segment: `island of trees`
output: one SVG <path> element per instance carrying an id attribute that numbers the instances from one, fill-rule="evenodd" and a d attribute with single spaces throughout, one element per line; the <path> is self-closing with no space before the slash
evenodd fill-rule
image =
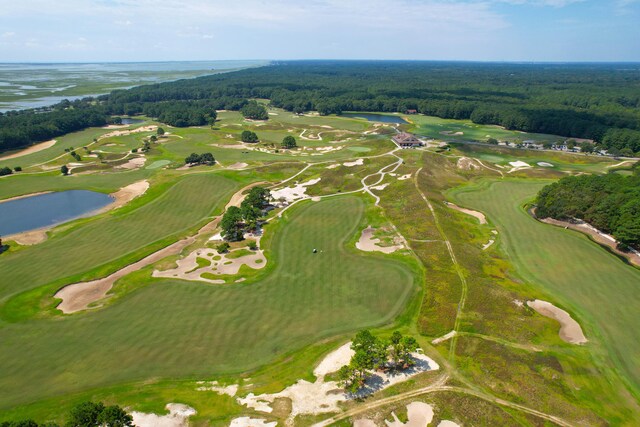
<path id="1" fill-rule="evenodd" d="M 228 241 L 238 241 L 243 239 L 244 232 L 257 229 L 259 219 L 263 217 L 264 213 L 264 209 L 268 206 L 271 196 L 270 191 L 262 187 L 253 187 L 242 202 L 240 207 L 232 206 L 227 209 L 222 218 L 220 224 L 222 230 L 221 234 L 224 239 Z"/>
<path id="2" fill-rule="evenodd" d="M 239 111 L 248 119 L 265 120 L 269 117 L 265 106 L 253 99 L 268 99 L 273 106 L 297 113 L 315 110 L 322 114 L 340 114 L 345 111 L 406 112 L 410 110 L 443 118 L 468 119 L 479 124 L 495 124 L 510 129 L 594 140 L 598 148 L 638 153 L 640 149 L 640 67 L 631 63 L 621 67 L 615 64 L 494 64 L 400 61 L 296 61 L 274 63 L 269 66 L 160 84 L 145 85 L 94 98 L 60 102 L 52 107 L 0 113 L 0 151 L 18 148 L 92 126 L 102 126 L 115 120 L 113 116 L 142 114 L 176 127 L 210 125 L 216 118 L 216 109 Z"/>
<path id="3" fill-rule="evenodd" d="M 536 202 L 536 215 L 540 218 L 551 218 L 562 220 L 581 219 L 596 228 L 613 236 L 619 243 L 620 249 L 624 250 L 629 248 L 640 249 L 640 164 L 636 164 L 633 168 L 633 175 L 625 176 L 614 172 L 604 175 L 583 175 L 567 177 L 545 187 L 539 192 Z"/>
<path id="4" fill-rule="evenodd" d="M 192 166 L 204 164 L 205 165 L 210 165 L 210 166 L 215 164 L 215 159 L 212 153 L 208 152 L 203 154 L 192 153 L 184 159 L 186 164 Z"/>

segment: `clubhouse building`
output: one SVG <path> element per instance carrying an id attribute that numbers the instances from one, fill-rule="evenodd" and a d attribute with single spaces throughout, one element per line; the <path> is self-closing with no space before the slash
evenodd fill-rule
<path id="1" fill-rule="evenodd" d="M 422 142 L 412 134 L 406 132 L 402 132 L 392 137 L 392 139 L 397 146 L 404 149 L 410 148 L 414 148 L 423 146 Z"/>

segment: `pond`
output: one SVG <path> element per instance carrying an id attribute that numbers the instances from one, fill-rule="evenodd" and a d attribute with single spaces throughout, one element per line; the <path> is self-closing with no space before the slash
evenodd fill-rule
<path id="1" fill-rule="evenodd" d="M 121 123 L 124 125 L 130 125 L 142 123 L 145 121 L 141 119 L 129 118 L 123 118 L 125 117 L 121 118 Z"/>
<path id="2" fill-rule="evenodd" d="M 409 123 L 402 118 L 398 116 L 380 114 L 370 113 L 364 113 L 354 112 L 352 113 L 344 113 L 340 116 L 351 118 L 360 118 L 365 119 L 369 121 L 388 123 L 406 124 Z"/>
<path id="3" fill-rule="evenodd" d="M 113 202 L 113 198 L 106 194 L 84 190 L 68 190 L 70 191 L 55 192 L 31 196 L 4 202 L 0 202 L 0 235 L 4 236 L 33 230 L 66 222 L 70 220 L 82 217 Z"/>

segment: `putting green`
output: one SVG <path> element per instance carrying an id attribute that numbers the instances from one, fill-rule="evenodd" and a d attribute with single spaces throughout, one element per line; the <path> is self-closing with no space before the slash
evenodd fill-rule
<path id="1" fill-rule="evenodd" d="M 171 163 L 171 161 L 169 160 L 159 160 L 155 161 L 146 167 L 146 169 L 157 169 L 161 167 L 165 166 Z"/>
<path id="2" fill-rule="evenodd" d="M 413 273 L 409 267 L 399 261 L 346 248 L 344 243 L 357 234 L 366 209 L 362 198 L 345 196 L 314 203 L 307 202 L 295 207 L 274 228 L 272 241 L 267 243 L 269 263 L 274 267 L 268 275 L 257 283 L 248 282 L 224 287 L 170 279 L 156 280 L 150 278 L 150 270 L 121 279 L 119 286 L 130 284 L 135 280 L 153 283 L 138 290 L 107 308 L 57 319 L 42 319 L 2 325 L 0 329 L 0 409 L 48 397 L 134 381 L 159 378 L 210 378 L 212 374 L 243 371 L 266 363 L 285 352 L 301 348 L 322 338 L 388 322 L 401 311 L 410 294 L 415 290 Z"/>
<path id="3" fill-rule="evenodd" d="M 353 152 L 368 152 L 372 151 L 371 148 L 367 147 L 357 146 L 351 146 L 347 148 L 347 149 Z"/>

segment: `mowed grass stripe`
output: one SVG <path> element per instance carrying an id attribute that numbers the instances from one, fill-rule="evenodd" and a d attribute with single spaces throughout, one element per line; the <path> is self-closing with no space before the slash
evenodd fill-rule
<path id="1" fill-rule="evenodd" d="M 186 176 L 155 199 L 139 208 L 125 214 L 115 213 L 93 221 L 70 232 L 28 249 L 3 256 L 0 260 L 0 299 L 15 293 L 35 288 L 69 276 L 76 275 L 115 260 L 157 241 L 180 232 L 195 225 L 221 207 L 238 185 L 234 181 L 215 175 L 203 175 Z"/>
<path id="2" fill-rule="evenodd" d="M 622 368 L 636 387 L 640 389 L 640 341 L 637 334 L 638 314 L 640 307 L 640 271 L 627 265 L 586 237 L 576 232 L 541 223 L 531 218 L 521 205 L 534 197 L 544 184 L 535 182 L 501 181 L 473 191 L 463 191 L 452 195 L 462 205 L 485 212 L 498 228 L 504 242 L 504 247 L 521 275 L 530 282 L 540 285 L 563 304 L 578 313 L 578 320 L 583 324 L 586 334 L 592 341 L 591 345 L 597 345 L 596 332 L 602 332 L 607 351 Z"/>
<path id="3" fill-rule="evenodd" d="M 345 248 L 345 242 L 358 232 L 364 215 L 364 203 L 359 197 L 341 197 L 315 203 L 307 202 L 293 209 L 276 229 L 270 244 L 269 262 L 277 263 L 273 271 L 258 283 L 223 286 L 171 280 L 157 280 L 105 309 L 60 319 L 43 319 L 7 325 L 0 329 L 0 366 L 4 367 L 0 381 L 0 408 L 58 395 L 110 385 L 159 377 L 180 378 L 208 378 L 219 373 L 244 371 L 267 363 L 283 353 L 300 348 L 321 338 L 388 322 L 401 311 L 408 297 L 416 289 L 412 270 L 400 261 Z"/>

